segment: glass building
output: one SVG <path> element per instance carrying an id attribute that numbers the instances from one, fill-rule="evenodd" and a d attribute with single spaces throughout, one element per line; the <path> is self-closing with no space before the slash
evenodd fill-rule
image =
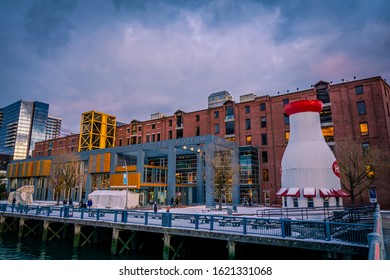
<path id="1" fill-rule="evenodd" d="M 49 105 L 48 104 L 36 101 L 33 102 L 20 100 L 12 104 L 0 109 L 2 116 L 0 126 L 0 154 L 12 156 L 14 160 L 23 159 L 30 157 L 35 146 L 35 143 L 45 140 L 46 130 L 46 124 L 48 116 Z"/>

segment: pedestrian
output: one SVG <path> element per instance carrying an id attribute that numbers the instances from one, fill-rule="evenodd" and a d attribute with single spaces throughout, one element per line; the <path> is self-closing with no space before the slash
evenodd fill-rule
<path id="1" fill-rule="evenodd" d="M 168 206 L 166 210 L 166 212 L 170 212 L 170 207 Z"/>
<path id="2" fill-rule="evenodd" d="M 16 201 L 16 198 L 14 196 L 12 200 L 12 205 L 15 205 Z"/>
<path id="3" fill-rule="evenodd" d="M 175 205 L 175 200 L 173 196 L 171 199 L 171 207 L 174 207 Z"/>
<path id="4" fill-rule="evenodd" d="M 63 201 L 63 205 L 66 205 L 67 204 L 67 200 L 65 198 Z"/>
<path id="5" fill-rule="evenodd" d="M 69 198 L 69 206 L 72 207 L 73 206 L 73 202 L 72 198 Z"/>
<path id="6" fill-rule="evenodd" d="M 244 200 L 244 207 L 248 206 L 247 205 L 247 197 L 245 195 Z"/>
<path id="7" fill-rule="evenodd" d="M 179 201 L 178 197 L 176 197 L 175 202 L 175 206 L 179 207 L 177 206 L 179 206 Z"/>
<path id="8" fill-rule="evenodd" d="M 249 206 L 252 206 L 252 200 L 250 196 L 248 199 Z"/>
<path id="9" fill-rule="evenodd" d="M 158 203 L 154 202 L 153 209 L 154 212 L 156 213 L 158 211 L 157 204 Z"/>
<path id="10" fill-rule="evenodd" d="M 84 208 L 84 201 L 82 200 L 80 200 L 79 204 L 79 208 Z"/>
<path id="11" fill-rule="evenodd" d="M 89 210 L 91 208 L 93 203 L 91 198 L 89 198 L 87 203 Z"/>

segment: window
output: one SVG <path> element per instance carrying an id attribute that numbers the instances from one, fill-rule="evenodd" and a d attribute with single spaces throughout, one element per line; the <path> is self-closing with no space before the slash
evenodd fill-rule
<path id="1" fill-rule="evenodd" d="M 138 144 L 141 144 L 142 142 L 142 137 L 140 136 L 138 136 Z"/>
<path id="2" fill-rule="evenodd" d="M 142 126 L 139 126 L 138 129 L 138 131 L 142 131 Z"/>
<path id="3" fill-rule="evenodd" d="M 314 202 L 313 198 L 308 198 L 307 201 L 308 204 L 307 204 L 309 208 L 313 208 L 314 206 Z"/>
<path id="4" fill-rule="evenodd" d="M 220 133 L 220 129 L 219 124 L 215 124 L 214 127 L 214 132 L 215 134 L 219 134 Z"/>
<path id="5" fill-rule="evenodd" d="M 327 127 L 323 127 L 321 128 L 322 132 L 323 135 L 326 142 L 334 142 L 334 130 L 333 126 L 329 126 Z"/>
<path id="6" fill-rule="evenodd" d="M 226 135 L 231 135 L 235 134 L 235 131 L 234 126 L 235 122 L 229 121 L 231 122 L 226 122 Z"/>
<path id="7" fill-rule="evenodd" d="M 226 113 L 225 111 L 226 116 L 225 119 L 228 120 L 234 120 L 234 110 L 233 106 L 228 106 L 230 107 L 226 107 Z"/>
<path id="8" fill-rule="evenodd" d="M 268 152 L 266 151 L 262 151 L 261 153 L 262 163 L 267 163 L 268 161 Z"/>
<path id="9" fill-rule="evenodd" d="M 172 120 L 169 120 L 168 122 L 168 126 L 172 126 Z"/>
<path id="10" fill-rule="evenodd" d="M 262 178 L 264 182 L 270 181 L 269 180 L 269 174 L 268 169 L 263 169 L 262 174 Z"/>
<path id="11" fill-rule="evenodd" d="M 130 145 L 130 138 L 126 138 L 126 145 Z"/>
<path id="12" fill-rule="evenodd" d="M 200 116 L 198 115 L 196 115 L 196 120 L 197 122 L 200 121 Z"/>
<path id="13" fill-rule="evenodd" d="M 150 135 L 146 135 L 146 143 L 150 142 Z"/>
<path id="14" fill-rule="evenodd" d="M 363 91 L 363 87 L 361 84 L 360 86 L 356 86 L 355 89 L 356 95 L 360 95 L 364 93 Z"/>
<path id="15" fill-rule="evenodd" d="M 129 139 L 131 139 L 131 145 L 136 144 L 136 140 L 137 140 L 136 136 L 133 136 Z"/>
<path id="16" fill-rule="evenodd" d="M 119 141 L 119 146 L 122 146 L 122 138 L 120 138 Z"/>
<path id="17" fill-rule="evenodd" d="M 198 126 L 197 125 L 195 133 L 197 137 L 198 136 L 200 135 L 200 127 Z"/>
<path id="18" fill-rule="evenodd" d="M 136 123 L 132 123 L 131 126 L 131 133 L 132 135 L 136 134 L 137 130 L 137 126 Z"/>
<path id="19" fill-rule="evenodd" d="M 368 124 L 367 122 L 363 122 L 359 124 L 360 128 L 360 132 L 361 136 L 367 136 L 369 135 L 369 131 Z"/>
<path id="20" fill-rule="evenodd" d="M 327 197 L 326 196 L 323 200 L 323 206 L 325 207 L 329 207 L 329 198 Z"/>
<path id="21" fill-rule="evenodd" d="M 250 119 L 246 119 L 245 122 L 245 129 L 247 130 L 251 129 L 251 123 Z"/>
<path id="22" fill-rule="evenodd" d="M 261 142 L 263 146 L 267 145 L 267 134 L 261 134 Z"/>
<path id="23" fill-rule="evenodd" d="M 250 106 L 245 106 L 245 113 L 250 113 Z"/>
<path id="24" fill-rule="evenodd" d="M 214 118 L 217 119 L 219 118 L 219 111 L 215 111 L 214 114 Z"/>
<path id="25" fill-rule="evenodd" d="M 266 104 L 264 103 L 260 103 L 260 111 L 265 111 L 266 109 Z"/>
<path id="26" fill-rule="evenodd" d="M 366 108 L 365 101 L 359 101 L 358 103 L 357 101 L 357 106 L 359 116 L 360 115 L 365 115 L 366 113 Z"/>
<path id="27" fill-rule="evenodd" d="M 155 142 L 155 134 L 153 132 L 152 137 L 152 142 Z"/>
<path id="28" fill-rule="evenodd" d="M 152 129 L 155 129 L 155 125 L 154 122 L 151 126 Z"/>
<path id="29" fill-rule="evenodd" d="M 176 138 L 178 139 L 179 138 L 183 138 L 183 129 L 178 129 L 176 132 Z"/>
<path id="30" fill-rule="evenodd" d="M 289 115 L 288 117 L 285 113 L 284 116 L 284 123 L 285 125 L 289 125 Z"/>
<path id="31" fill-rule="evenodd" d="M 293 197 L 293 207 L 298 207 L 298 199 L 295 197 Z"/>
<path id="32" fill-rule="evenodd" d="M 168 131 L 168 139 L 172 139 L 172 131 Z"/>
<path id="33" fill-rule="evenodd" d="M 362 147 L 363 155 L 366 155 L 370 148 L 370 143 L 368 142 L 364 142 L 363 144 L 362 142 Z"/>
<path id="34" fill-rule="evenodd" d="M 252 143 L 251 144 L 252 139 L 251 135 L 247 135 L 246 138 L 246 145 L 251 145 Z"/>
<path id="35" fill-rule="evenodd" d="M 290 133 L 291 132 L 287 131 L 285 133 L 285 137 L 286 143 L 289 141 Z"/>
<path id="36" fill-rule="evenodd" d="M 266 126 L 266 117 L 261 117 L 261 128 L 265 128 Z"/>
<path id="37" fill-rule="evenodd" d="M 283 99 L 283 105 L 285 105 L 289 103 L 289 99 Z"/>

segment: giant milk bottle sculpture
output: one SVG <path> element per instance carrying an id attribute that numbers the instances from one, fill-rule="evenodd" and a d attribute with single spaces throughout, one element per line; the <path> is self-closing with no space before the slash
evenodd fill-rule
<path id="1" fill-rule="evenodd" d="M 326 142 L 321 131 L 320 116 L 322 109 L 322 102 L 318 100 L 302 100 L 285 104 L 285 113 L 290 117 L 290 137 L 285 151 L 282 158 L 281 175 L 282 193 L 278 195 L 284 196 L 283 207 L 304 207 L 313 206 L 315 207 L 341 205 L 343 201 L 338 197 L 342 196 L 340 181 L 340 176 L 336 159 L 333 153 Z"/>

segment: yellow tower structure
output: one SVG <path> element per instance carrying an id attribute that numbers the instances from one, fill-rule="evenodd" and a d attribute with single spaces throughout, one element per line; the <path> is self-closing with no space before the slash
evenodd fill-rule
<path id="1" fill-rule="evenodd" d="M 114 147 L 115 145 L 116 118 L 117 117 L 113 116 L 99 112 L 91 111 L 82 113 L 80 131 L 79 145 L 78 152 L 84 151 Z"/>

